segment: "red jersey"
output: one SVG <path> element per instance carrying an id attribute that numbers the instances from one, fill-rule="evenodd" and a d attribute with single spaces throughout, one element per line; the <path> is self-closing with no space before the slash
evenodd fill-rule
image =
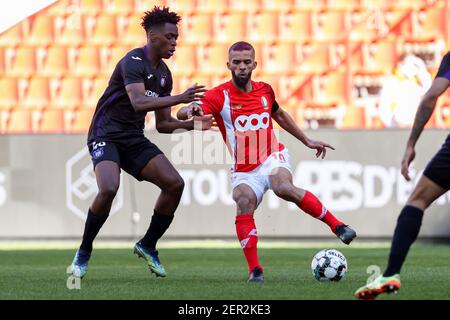
<path id="1" fill-rule="evenodd" d="M 253 89 L 249 92 L 243 92 L 237 89 L 231 80 L 208 91 L 205 95 L 199 102 L 205 114 L 211 114 L 215 117 L 225 143 L 233 157 L 233 170 L 236 172 L 246 172 L 251 171 L 257 167 L 262 163 L 274 152 L 283 150 L 284 146 L 278 142 L 273 131 L 272 118 L 272 107 L 275 101 L 274 91 L 270 85 L 263 82 L 257 82 L 251 81 Z"/>

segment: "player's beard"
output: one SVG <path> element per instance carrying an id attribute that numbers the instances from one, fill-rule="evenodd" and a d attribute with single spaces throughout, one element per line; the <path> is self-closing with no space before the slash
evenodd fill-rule
<path id="1" fill-rule="evenodd" d="M 236 73 L 232 72 L 232 77 L 233 81 L 236 85 L 238 87 L 245 90 L 246 84 L 250 81 L 252 72 L 248 72 L 250 73 L 244 78 L 242 78 L 234 74 Z"/>

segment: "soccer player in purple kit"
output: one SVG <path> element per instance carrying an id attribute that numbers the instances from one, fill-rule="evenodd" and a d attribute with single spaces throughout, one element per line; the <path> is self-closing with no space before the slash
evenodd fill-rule
<path id="1" fill-rule="evenodd" d="M 360 288 L 355 292 L 355 296 L 361 299 L 375 299 L 379 294 L 396 292 L 401 288 L 400 271 L 410 247 L 416 239 L 420 230 L 424 211 L 439 197 L 450 189 L 450 134 L 440 149 L 428 163 L 422 176 L 412 192 L 405 206 L 399 215 L 394 233 L 387 267 L 383 274 L 378 277 L 372 282 Z M 450 52 L 446 53 L 442 60 L 437 74 L 431 86 L 421 101 L 415 117 L 414 123 L 405 150 L 401 165 L 401 172 L 407 181 L 411 180 L 408 170 L 410 163 L 416 158 L 415 146 L 426 124 L 430 118 L 436 106 L 437 99 L 445 92 L 450 84 Z"/>
<path id="2" fill-rule="evenodd" d="M 134 253 L 145 259 L 150 269 L 156 276 L 165 277 L 166 272 L 158 257 L 156 243 L 170 226 L 184 189 L 184 182 L 182 178 L 159 148 L 144 136 L 144 123 L 147 112 L 155 111 L 157 131 L 163 133 L 171 133 L 177 129 L 194 130 L 194 121 L 179 121 L 171 116 L 170 107 L 182 103 L 188 103 L 199 100 L 205 91 L 204 86 L 194 85 L 181 94 L 171 97 L 172 83 L 171 72 L 162 59 L 168 59 L 174 54 L 178 36 L 177 25 L 181 18 L 174 12 L 170 12 L 168 8 L 155 7 L 143 16 L 141 24 L 147 34 L 147 44 L 143 47 L 131 50 L 118 62 L 105 91 L 98 103 L 90 127 L 87 141 L 93 164 L 99 190 L 89 210 L 84 230 L 82 242 L 74 257 L 70 270 L 74 276 L 82 278 L 86 273 L 94 239 L 109 215 L 112 203 L 119 187 L 121 168 L 138 180 L 151 182 L 160 188 L 161 192 L 156 202 L 150 225 L 145 235 L 134 247 Z M 212 123 L 212 116 L 195 118 L 195 129 L 206 130 L 210 128 Z"/>

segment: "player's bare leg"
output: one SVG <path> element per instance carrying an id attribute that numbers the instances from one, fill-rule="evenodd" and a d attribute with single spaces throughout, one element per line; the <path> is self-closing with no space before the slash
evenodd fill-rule
<path id="1" fill-rule="evenodd" d="M 247 184 L 240 184 L 233 189 L 233 199 L 236 203 L 237 207 L 237 214 L 235 222 L 236 228 L 236 232 L 248 264 L 249 272 L 248 283 L 263 283 L 264 279 L 263 274 L 263 270 L 258 260 L 257 251 L 257 245 L 258 237 L 253 215 L 257 205 L 257 198 L 254 191 Z"/>
<path id="2" fill-rule="evenodd" d="M 155 204 L 154 211 L 150 225 L 145 235 L 134 247 L 134 252 L 140 257 L 144 258 L 147 262 L 151 271 L 157 275 L 155 276 L 165 277 L 166 273 L 164 268 L 160 262 L 156 248 L 156 244 L 168 228 L 173 220 L 175 211 L 179 204 L 184 188 L 184 182 L 182 178 L 167 158 L 162 153 L 151 159 L 141 172 L 141 175 L 143 179 L 154 184 L 160 188 L 161 192 Z"/>
<path id="3" fill-rule="evenodd" d="M 270 181 L 272 189 L 277 196 L 283 199 L 294 203 L 305 212 L 327 224 L 331 229 L 345 244 L 349 244 L 356 236 L 356 232 L 342 222 L 335 218 L 331 212 L 327 210 L 317 198 L 311 193 L 303 189 L 296 187 L 293 183 L 291 172 L 287 169 L 282 167 L 278 167 L 271 172 Z"/>
<path id="4" fill-rule="evenodd" d="M 110 209 L 120 184 L 120 169 L 117 163 L 110 161 L 102 161 L 96 165 L 95 170 L 96 179 L 98 187 L 98 192 L 89 210 L 85 226 L 82 242 L 78 251 L 77 251 L 71 266 L 72 274 L 81 278 L 86 274 L 89 260 L 92 250 L 92 245 L 95 238 L 109 215 Z"/>
<path id="5" fill-rule="evenodd" d="M 398 218 L 397 223 L 392 242 L 389 258 L 388 265 L 384 273 L 372 282 L 358 289 L 355 293 L 356 297 L 367 300 L 376 298 L 379 294 L 386 293 L 397 292 L 400 288 L 400 271 L 407 255 L 410 247 L 416 239 L 419 233 L 422 221 L 424 211 L 439 197 L 448 190 L 441 187 L 425 176 L 422 176 L 413 191 Z"/>

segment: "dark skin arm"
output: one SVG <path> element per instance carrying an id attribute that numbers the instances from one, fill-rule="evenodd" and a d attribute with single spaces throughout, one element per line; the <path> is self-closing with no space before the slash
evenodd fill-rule
<path id="1" fill-rule="evenodd" d="M 317 150 L 316 157 L 322 156 L 322 160 L 326 154 L 326 148 L 331 148 L 329 149 L 336 150 L 332 146 L 326 143 L 319 141 L 315 141 L 308 138 L 304 133 L 297 125 L 289 114 L 280 108 L 272 114 L 272 118 L 285 130 L 302 142 L 306 147 Z"/>
<path id="2" fill-rule="evenodd" d="M 158 132 L 163 133 L 173 133 L 176 129 L 193 130 L 207 130 L 211 128 L 212 122 L 212 115 L 196 116 L 189 120 L 185 121 L 181 121 L 176 119 L 171 116 L 170 109 L 167 108 L 155 111 L 156 121 L 156 128 Z"/>
<path id="3" fill-rule="evenodd" d="M 173 96 L 159 97 L 150 97 L 145 95 L 145 87 L 144 83 L 134 83 L 126 85 L 127 93 L 130 99 L 132 105 L 136 112 L 146 111 L 144 112 L 154 111 L 166 108 L 182 103 L 189 103 L 198 100 L 203 97 L 203 93 L 207 90 L 203 86 L 199 86 L 196 84 L 187 89 L 186 91 L 181 94 Z"/>
<path id="4" fill-rule="evenodd" d="M 409 173 L 409 165 L 414 159 L 416 154 L 415 151 L 415 146 L 426 124 L 430 118 L 435 108 L 438 97 L 445 92 L 450 84 L 449 80 L 442 77 L 438 77 L 433 82 L 430 88 L 424 96 L 419 105 L 411 132 L 409 137 L 404 155 L 401 164 L 401 172 L 407 181 L 411 180 Z"/>

